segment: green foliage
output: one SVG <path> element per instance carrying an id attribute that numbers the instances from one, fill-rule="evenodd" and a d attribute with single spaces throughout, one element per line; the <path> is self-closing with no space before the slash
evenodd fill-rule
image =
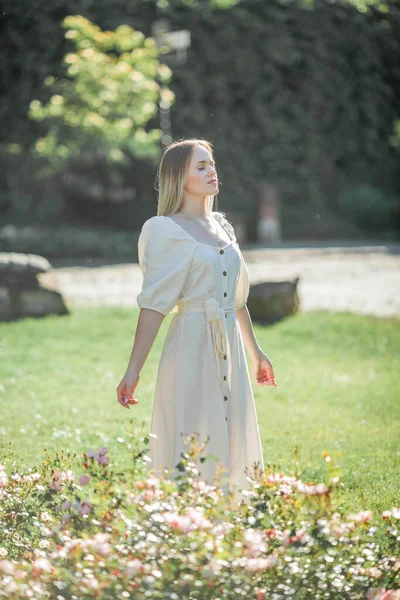
<path id="1" fill-rule="evenodd" d="M 393 127 L 393 134 L 391 138 L 391 142 L 394 147 L 399 148 L 400 148 L 400 120 L 396 120 Z"/>
<path id="2" fill-rule="evenodd" d="M 46 135 L 50 116 L 44 121 L 33 121 L 27 117 L 29 105 L 34 98 L 50 111 L 58 109 L 48 101 L 54 87 L 43 87 L 43 81 L 51 74 L 57 81 L 65 76 L 62 59 L 69 51 L 71 41 L 63 39 L 61 23 L 65 16 L 81 14 L 104 30 L 115 30 L 123 23 L 149 37 L 154 20 L 165 17 L 172 30 L 188 29 L 192 36 L 186 64 L 171 67 L 174 73 L 170 86 L 176 100 L 171 112 L 173 139 L 197 135 L 214 141 L 221 186 L 220 206 L 236 211 L 246 211 L 251 217 L 250 230 L 255 231 L 259 194 L 257 184 L 261 178 L 276 186 L 283 205 L 283 215 L 294 209 L 316 214 L 338 212 L 337 198 L 341 190 L 359 180 L 390 193 L 399 193 L 398 177 L 399 147 L 391 144 L 394 122 L 398 116 L 400 81 L 398 58 L 400 51 L 400 8 L 397 2 L 373 3 L 366 13 L 363 4 L 350 2 L 253 0 L 226 3 L 222 0 L 138 0 L 134 2 L 99 0 L 58 0 L 38 6 L 38 2 L 5 0 L 5 18 L 0 44 L 0 75 L 10 93 L 0 100 L 0 113 L 3 123 L 0 148 L 2 163 L 10 162 L 3 149 L 15 143 L 23 149 L 4 173 L 8 190 L 12 173 L 29 188 L 39 170 L 32 165 L 26 167 L 29 149 L 33 141 Z M 154 211 L 154 168 L 143 173 L 142 165 L 132 161 L 116 188 L 117 193 L 127 185 L 148 191 L 127 201 L 136 226 Z M 83 183 L 105 177 L 104 160 L 95 156 L 87 173 L 79 173 Z M 80 197 L 80 206 L 96 215 L 96 207 L 88 198 Z M 75 202 L 74 189 L 63 189 L 67 207 Z M 109 141 L 103 136 L 99 151 L 110 150 Z M 108 171 L 119 171 L 124 165 L 108 162 Z M 107 197 L 108 185 L 102 181 L 102 195 Z M 148 127 L 159 127 L 155 114 Z M 96 130 L 92 123 L 89 136 L 95 140 Z M 122 145 L 126 130 L 117 134 Z M 35 193 L 39 199 L 42 193 L 38 188 Z"/>
<path id="3" fill-rule="evenodd" d="M 385 14 L 389 11 L 391 6 L 396 4 L 397 0 L 340 0 L 339 2 L 340 4 L 353 6 L 355 8 L 361 13 L 366 13 L 374 9 L 379 11 Z M 314 0 L 306 0 L 310 6 L 314 6 Z M 330 4 L 334 4 L 337 0 L 331 0 Z"/>
<path id="4" fill-rule="evenodd" d="M 344 4 L 348 3 L 356 8 L 360 13 L 365 13 L 374 8 L 378 10 L 383 13 L 387 13 L 390 9 L 391 5 L 395 5 L 397 0 L 342 0 Z"/>
<path id="5" fill-rule="evenodd" d="M 117 231 L 110 229 L 97 229 L 93 227 L 88 227 L 65 225 L 58 225 L 53 227 L 36 225 L 17 226 L 9 224 L 0 228 L 0 252 L 17 252 L 37 254 L 52 258 L 73 258 L 94 257 L 129 256 L 133 261 L 137 260 L 137 236 L 131 232 Z"/>
<path id="6" fill-rule="evenodd" d="M 294 205 L 284 206 L 282 212 L 283 229 L 282 233 L 283 239 L 297 240 L 305 239 L 310 240 L 354 240 L 359 239 L 365 241 L 367 236 L 366 232 L 349 219 L 349 215 L 340 209 L 334 212 L 323 206 L 316 208 L 308 205 L 306 206 L 299 204 L 298 206 Z"/>
<path id="7" fill-rule="evenodd" d="M 278 2 L 247 0 L 228 12 L 217 11 L 212 15 L 195 15 L 188 11 L 173 16 L 175 28 L 185 27 L 190 29 L 193 41 L 187 64 L 174 74 L 173 88 L 176 93 L 176 103 L 172 110 L 174 137 L 182 137 L 189 132 L 215 141 L 217 162 L 221 183 L 221 197 L 236 209 L 247 209 L 256 217 L 259 197 L 256 184 L 263 179 L 275 185 L 284 206 L 312 207 L 317 212 L 322 205 L 335 211 L 338 192 L 357 172 L 372 183 L 394 188 L 396 184 L 395 173 L 398 156 L 388 141 L 396 111 L 395 101 L 380 58 L 389 51 L 388 32 L 374 13 L 368 18 L 349 6 L 331 5 L 317 1 L 312 12 L 295 5 L 283 6 Z M 398 23 L 393 15 L 393 28 Z"/>
<path id="8" fill-rule="evenodd" d="M 366 185 L 362 185 L 355 187 L 346 189 L 339 195 L 338 204 L 345 214 L 357 225 L 367 231 L 379 232 L 392 229 L 394 230 L 400 216 L 400 198 L 396 196 L 384 193 L 382 190 Z"/>
<path id="9" fill-rule="evenodd" d="M 162 10 L 171 8 L 175 10 L 181 8 L 179 7 L 184 7 L 192 9 L 199 10 L 207 8 L 207 5 L 212 8 L 225 9 L 229 9 L 235 6 L 241 2 L 243 2 L 243 0 L 174 0 L 154 0 L 156 3 L 158 8 Z"/>
<path id="10" fill-rule="evenodd" d="M 51 76 L 46 78 L 45 84 L 52 92 L 49 102 L 44 106 L 39 100 L 32 101 L 30 107 L 30 118 L 37 120 L 46 120 L 49 125 L 48 134 L 36 142 L 35 149 L 39 155 L 47 158 L 54 169 L 60 170 L 66 161 L 79 158 L 83 153 L 86 160 L 106 158 L 110 162 L 121 162 L 130 155 L 156 159 L 159 155 L 160 129 L 146 130 L 146 124 L 156 114 L 159 102 L 170 105 L 175 95 L 165 86 L 171 77 L 171 70 L 159 61 L 159 53 L 154 41 L 126 25 L 121 25 L 114 31 L 102 31 L 82 16 L 69 16 L 62 22 L 66 30 L 66 38 L 73 43 L 75 50 L 64 57 L 67 73 L 67 78 L 57 79 Z"/>

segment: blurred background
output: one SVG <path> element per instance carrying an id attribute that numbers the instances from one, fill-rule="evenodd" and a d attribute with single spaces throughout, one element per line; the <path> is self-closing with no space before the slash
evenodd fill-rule
<path id="1" fill-rule="evenodd" d="M 223 210 L 235 225 L 240 242 L 246 246 L 312 241 L 398 241 L 400 229 L 400 6 L 394 2 L 377 2 L 248 0 L 57 0 L 47 3 L 40 0 L 3 0 L 0 21 L 1 128 L 0 133 L 0 251 L 30 252 L 53 258 L 116 257 L 137 258 L 137 236 L 144 221 L 157 212 L 156 170 L 164 146 L 182 137 L 202 137 L 213 142 L 221 186 L 216 208 Z"/>
<path id="2" fill-rule="evenodd" d="M 95 444 L 109 445 L 111 452 L 119 453 L 122 418 L 114 393 L 127 362 L 139 309 L 135 305 L 143 280 L 137 260 L 137 239 L 144 221 L 157 213 L 156 171 L 165 145 L 180 138 L 201 137 L 213 142 L 221 190 L 214 208 L 224 211 L 234 226 L 249 272 L 251 286 L 248 306 L 260 346 L 272 355 L 280 389 L 254 387 L 266 459 L 277 462 L 280 472 L 297 464 L 299 447 L 304 476 L 317 480 L 322 477 L 321 452 L 339 453 L 348 506 L 382 510 L 398 504 L 400 454 L 398 444 L 400 268 L 400 3 L 386 0 L 84 0 L 2 0 L 0 22 L 0 321 L 17 321 L 0 324 L 0 404 L 4 414 L 0 435 L 16 441 L 18 450 L 30 462 L 43 447 L 82 451 Z M 159 358 L 168 325 L 167 319 L 144 368 L 136 414 L 149 424 Z M 45 316 L 49 318 L 16 320 L 21 316 Z M 265 316 L 277 323 L 264 327 Z"/>

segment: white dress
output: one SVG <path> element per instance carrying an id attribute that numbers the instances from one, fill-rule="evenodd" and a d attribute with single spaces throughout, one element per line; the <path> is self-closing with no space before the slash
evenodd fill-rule
<path id="1" fill-rule="evenodd" d="M 201 480 L 213 485 L 217 463 L 224 468 L 225 482 L 221 481 L 224 492 L 240 493 L 240 489 L 250 489 L 245 469 L 251 474 L 255 465 L 263 471 L 264 466 L 258 421 L 242 336 L 236 313 L 247 301 L 249 290 L 248 271 L 231 225 L 221 214 L 213 214 L 229 234 L 231 242 L 220 248 L 198 241 L 174 220 L 163 216 L 153 216 L 143 224 L 138 241 L 138 258 L 143 277 L 142 289 L 137 298 L 138 307 L 153 309 L 166 315 L 175 309 L 166 336 L 158 368 L 150 432 L 157 437 L 151 436 L 148 469 L 155 473 L 166 468 L 174 475 L 176 466 L 186 448 L 182 434 L 200 433 L 200 442 L 211 436 L 202 456 L 211 454 L 218 458 L 197 464 Z"/>

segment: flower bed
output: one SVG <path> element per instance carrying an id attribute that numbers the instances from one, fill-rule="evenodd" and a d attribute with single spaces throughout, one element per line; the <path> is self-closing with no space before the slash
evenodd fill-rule
<path id="1" fill-rule="evenodd" d="M 127 445 L 132 457 L 132 469 L 120 473 L 105 447 L 83 453 L 82 458 L 62 452 L 44 461 L 40 468 L 23 470 L 17 466 L 10 450 L 0 453 L 0 598 L 46 598 L 79 600 L 83 598 L 172 599 L 228 600 L 341 599 L 391 600 L 400 599 L 399 508 L 393 507 L 374 517 L 370 510 L 344 515 L 335 504 L 336 490 L 341 484 L 329 456 L 325 455 L 327 474 L 325 482 L 304 482 L 294 476 L 268 470 L 249 473 L 250 488 L 240 502 L 223 494 L 219 485 L 208 485 L 199 479 L 195 461 L 203 461 L 206 442 L 200 444 L 197 435 L 187 439 L 187 451 L 178 465 L 179 477 L 174 480 L 145 474 L 149 439 L 141 430 Z M 385 551 L 376 534 L 385 531 Z"/>

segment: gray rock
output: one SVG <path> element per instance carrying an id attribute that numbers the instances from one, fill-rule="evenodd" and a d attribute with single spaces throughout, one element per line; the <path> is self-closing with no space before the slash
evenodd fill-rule
<path id="1" fill-rule="evenodd" d="M 10 319 L 12 315 L 11 304 L 11 299 L 9 290 L 4 286 L 0 286 L 0 321 L 6 321 Z"/>
<path id="2" fill-rule="evenodd" d="M 41 275 L 52 270 L 50 262 L 45 257 L 29 254 L 7 253 L 0 253 L 0 321 L 6 321 L 23 317 L 40 317 L 50 314 L 68 314 L 68 310 L 60 293 L 56 282 L 52 279 L 51 288 L 41 281 Z"/>
<path id="3" fill-rule="evenodd" d="M 294 314 L 299 310 L 300 301 L 297 286 L 298 288 L 299 277 L 292 281 L 262 282 L 251 285 L 247 305 L 252 319 L 261 323 L 272 323 Z"/>
<path id="4" fill-rule="evenodd" d="M 3 274 L 19 272 L 21 273 L 29 273 L 36 276 L 39 273 L 46 272 L 51 269 L 51 264 L 46 258 L 38 255 L 17 253 L 4 253 L 0 253 L 0 281 Z"/>
<path id="5" fill-rule="evenodd" d="M 67 314 L 68 312 L 60 293 L 55 291 L 44 289 L 38 289 L 36 290 L 28 290 L 20 293 L 18 302 L 19 316 L 26 317 L 42 317 L 51 314 L 56 314 L 60 315 Z"/>

